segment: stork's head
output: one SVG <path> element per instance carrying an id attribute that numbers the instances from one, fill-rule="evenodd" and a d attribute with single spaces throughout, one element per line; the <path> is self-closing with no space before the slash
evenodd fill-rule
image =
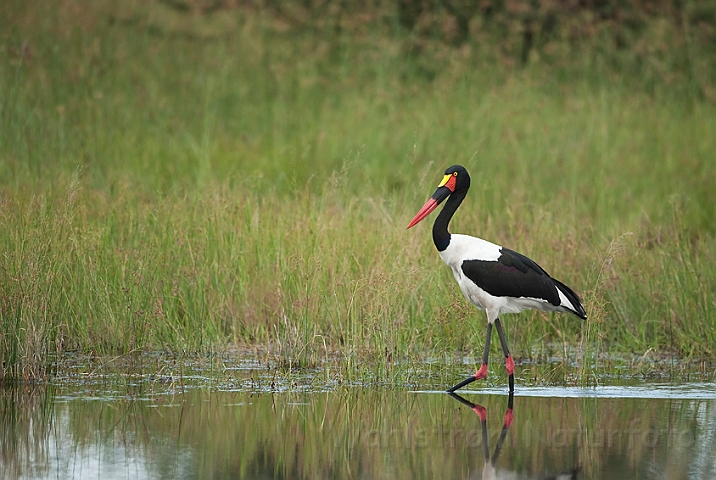
<path id="1" fill-rule="evenodd" d="M 441 203 L 453 193 L 457 191 L 463 191 L 468 189 L 470 185 L 470 178 L 465 168 L 460 165 L 455 165 L 446 169 L 444 176 L 437 189 L 430 199 L 426 202 L 410 223 L 407 228 L 411 228 L 429 215 Z"/>

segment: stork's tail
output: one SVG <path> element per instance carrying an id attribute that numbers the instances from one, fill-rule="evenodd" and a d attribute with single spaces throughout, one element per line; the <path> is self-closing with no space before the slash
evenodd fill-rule
<path id="1" fill-rule="evenodd" d="M 560 293 L 561 305 L 565 310 L 570 312 L 582 319 L 586 319 L 586 311 L 582 305 L 578 295 L 566 285 L 556 279 L 552 279 Z"/>

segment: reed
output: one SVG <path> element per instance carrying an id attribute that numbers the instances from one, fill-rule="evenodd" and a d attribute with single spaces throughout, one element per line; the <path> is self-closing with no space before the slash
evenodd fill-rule
<path id="1" fill-rule="evenodd" d="M 424 76 L 420 61 L 401 52 L 401 40 L 375 31 L 331 43 L 301 32 L 281 33 L 266 15 L 238 18 L 231 28 L 206 21 L 193 24 L 170 18 L 159 32 L 139 17 L 140 4 L 118 10 L 100 1 L 91 8 L 22 7 L 19 1 L 1 12 L 10 22 L 0 50 L 0 208 L 0 356 L 3 378 L 39 377 L 51 370 L 52 359 L 72 349 L 105 356 L 157 349 L 177 351 L 261 345 L 289 369 L 314 365 L 329 356 L 342 358 L 343 375 L 360 375 L 365 367 L 389 378 L 396 361 L 418 363 L 427 356 L 449 360 L 481 351 L 485 315 L 466 304 L 432 246 L 428 228 L 404 231 L 408 221 L 430 193 L 445 167 L 458 162 L 469 168 L 475 184 L 451 228 L 523 251 L 583 295 L 590 320 L 527 313 L 504 319 L 517 357 L 543 357 L 554 344 L 581 346 L 587 376 L 599 365 L 598 354 L 610 351 L 664 354 L 691 359 L 712 359 L 716 333 L 713 202 L 716 113 L 708 100 L 669 94 L 669 85 L 645 87 L 589 65 L 573 65 L 569 77 L 558 77 L 548 64 L 519 70 L 484 65 L 460 50 L 435 49 L 439 75 Z"/>

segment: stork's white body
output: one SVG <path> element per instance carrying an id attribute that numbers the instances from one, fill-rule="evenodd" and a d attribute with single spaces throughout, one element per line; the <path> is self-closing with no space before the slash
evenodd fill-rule
<path id="1" fill-rule="evenodd" d="M 439 252 L 441 258 L 451 269 L 460 288 L 467 300 L 480 309 L 486 311 L 489 323 L 493 323 L 502 313 L 518 313 L 524 310 L 534 309 L 575 313 L 576 308 L 558 287 L 554 287 L 558 293 L 560 301 L 560 306 L 551 305 L 546 299 L 531 297 L 494 296 L 478 286 L 475 282 L 466 276 L 463 270 L 463 263 L 467 260 L 492 261 L 499 262 L 503 247 L 483 239 L 461 234 L 451 234 L 449 246 L 444 250 Z"/>

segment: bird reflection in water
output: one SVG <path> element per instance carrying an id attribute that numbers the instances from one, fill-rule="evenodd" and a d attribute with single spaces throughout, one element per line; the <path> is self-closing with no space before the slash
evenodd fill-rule
<path id="1" fill-rule="evenodd" d="M 508 404 L 505 413 L 502 428 L 494 452 L 490 456 L 487 427 L 487 412 L 486 408 L 478 404 L 476 404 L 453 392 L 446 392 L 453 398 L 464 405 L 470 408 L 480 419 L 483 450 L 485 462 L 482 473 L 481 480 L 517 480 L 522 479 L 526 480 L 530 479 L 547 480 L 577 480 L 580 468 L 574 468 L 571 472 L 552 475 L 536 476 L 528 475 L 510 471 L 502 470 L 498 473 L 496 470 L 496 464 L 513 419 L 514 393 L 510 392 L 508 398 Z"/>

